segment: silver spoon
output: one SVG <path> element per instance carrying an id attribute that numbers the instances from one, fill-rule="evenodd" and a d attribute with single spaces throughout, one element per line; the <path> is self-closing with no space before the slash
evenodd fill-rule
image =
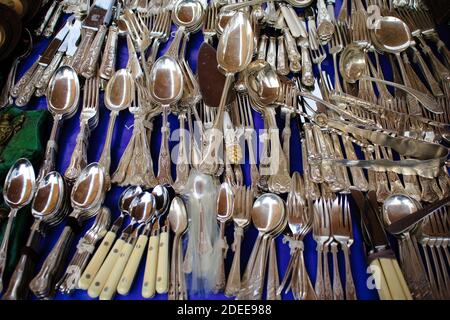
<path id="1" fill-rule="evenodd" d="M 32 214 L 35 220 L 31 228 L 31 232 L 27 241 L 24 252 L 21 256 L 9 283 L 9 287 L 1 299 L 5 300 L 22 300 L 27 298 L 28 294 L 28 286 L 33 274 L 41 242 L 48 228 L 52 227 L 61 222 L 67 212 L 65 184 L 61 175 L 57 171 L 52 171 L 43 178 L 38 184 L 31 208 Z"/>
<path id="2" fill-rule="evenodd" d="M 120 195 L 119 200 L 120 216 L 113 222 L 112 226 L 105 236 L 83 273 L 78 283 L 78 287 L 81 289 L 87 290 L 95 277 L 106 257 L 116 239 L 117 233 L 123 224 L 126 215 L 130 215 L 129 209 L 131 202 L 136 196 L 142 192 L 142 188 L 138 186 L 130 186 Z"/>
<path id="3" fill-rule="evenodd" d="M 59 133 L 59 129 L 62 121 L 73 116 L 77 110 L 80 92 L 80 87 L 77 74 L 73 68 L 69 66 L 61 66 L 56 72 L 51 79 L 49 85 L 47 95 L 48 109 L 53 116 L 53 124 L 49 140 L 48 140 L 45 153 L 45 158 L 39 172 L 37 180 L 39 181 L 48 173 L 54 169 L 57 151 L 57 138 Z"/>
<path id="4" fill-rule="evenodd" d="M 27 159 L 22 158 L 17 160 L 13 166 L 10 169 L 5 180 L 3 191 L 4 200 L 6 204 L 10 209 L 7 223 L 0 249 L 0 294 L 3 290 L 3 276 L 6 266 L 9 239 L 13 223 L 18 211 L 29 203 L 32 199 L 35 189 L 35 176 L 33 168 L 31 164 Z"/>
<path id="5" fill-rule="evenodd" d="M 367 80 L 373 82 L 377 82 L 392 86 L 405 91 L 418 100 L 425 108 L 434 113 L 438 113 L 439 114 L 443 112 L 440 106 L 434 98 L 410 87 L 402 85 L 398 83 L 375 78 L 365 75 L 367 68 L 366 54 L 364 52 L 357 44 L 350 44 L 343 50 L 339 64 L 340 73 L 346 82 L 353 83 L 357 82 L 359 80 Z"/>
<path id="6" fill-rule="evenodd" d="M 85 167 L 75 182 L 71 194 L 71 202 L 73 211 L 69 216 L 67 220 L 66 225 L 59 239 L 47 257 L 42 266 L 40 271 L 30 283 L 30 289 L 38 298 L 49 298 L 54 294 L 55 284 L 69 250 L 75 234 L 80 232 L 81 223 L 86 220 L 97 214 L 105 196 L 104 187 L 105 182 L 103 168 L 97 163 L 92 163 Z"/>
<path id="7" fill-rule="evenodd" d="M 130 205 L 130 211 L 132 215 L 136 220 L 138 225 L 137 227 L 130 225 L 129 228 L 130 235 L 127 239 L 121 250 L 118 258 L 114 265 L 104 286 L 99 296 L 100 300 L 111 300 L 114 296 L 121 277 L 129 259 L 136 241 L 140 227 L 146 224 L 151 219 L 154 212 L 155 205 L 155 201 L 154 197 L 151 193 L 144 191 L 133 199 L 132 203 Z"/>
<path id="8" fill-rule="evenodd" d="M 394 235 L 399 238 L 399 245 L 400 257 L 407 282 L 413 296 L 417 299 L 428 299 L 432 298 L 432 293 L 430 285 L 425 275 L 425 269 L 423 265 L 418 251 L 412 240 L 410 233 L 415 231 L 419 227 L 420 223 L 412 226 L 401 234 Z M 421 207 L 420 203 L 407 195 L 399 194 L 395 194 L 390 196 L 384 201 L 382 209 L 383 223 L 387 226 L 396 221 L 408 215 L 411 215 Z"/>
<path id="9" fill-rule="evenodd" d="M 129 107 L 134 99 L 135 91 L 135 84 L 129 69 L 119 69 L 108 82 L 105 92 L 105 99 L 104 97 L 105 106 L 111 111 L 109 121 L 105 142 L 99 163 L 104 169 L 107 189 L 109 190 L 110 186 L 110 178 L 109 173 L 111 162 L 111 149 L 112 139 L 115 123 L 119 112 Z"/>
<path id="10" fill-rule="evenodd" d="M 175 197 L 172 201 L 170 207 L 168 217 L 172 231 L 175 233 L 172 249 L 172 255 L 170 272 L 171 272 L 170 280 L 169 299 L 175 300 L 179 299 L 183 301 L 186 297 L 184 273 L 181 266 L 182 256 L 181 237 L 188 227 L 188 218 L 185 206 L 181 198 Z"/>
<path id="11" fill-rule="evenodd" d="M 226 79 L 216 117 L 205 147 L 206 153 L 203 158 L 200 167 L 201 171 L 208 174 L 216 174 L 219 167 L 219 163 L 218 158 L 219 154 L 218 149 L 222 140 L 222 134 L 223 114 L 225 110 L 225 106 L 229 89 L 236 73 L 243 71 L 249 64 L 253 56 L 254 40 L 254 34 L 249 19 L 245 13 L 241 12 L 236 12 L 228 23 L 219 41 L 217 49 L 217 58 L 220 68 L 226 72 Z"/>

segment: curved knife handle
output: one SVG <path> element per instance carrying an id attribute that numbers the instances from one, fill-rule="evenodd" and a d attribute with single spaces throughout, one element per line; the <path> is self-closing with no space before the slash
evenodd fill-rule
<path id="1" fill-rule="evenodd" d="M 81 68 L 81 72 L 82 76 L 88 79 L 95 75 L 96 67 L 97 67 L 97 63 L 106 34 L 108 28 L 104 25 L 101 25 L 94 38 L 90 46 L 89 52 L 83 58 L 83 63 Z"/>
<path id="2" fill-rule="evenodd" d="M 119 29 L 116 25 L 112 25 L 109 29 L 106 44 L 103 52 L 101 65 L 99 71 L 99 76 L 103 79 L 109 80 L 112 76 L 115 71 L 116 57 L 118 38 Z"/>
<path id="3" fill-rule="evenodd" d="M 66 170 L 64 175 L 67 180 L 72 181 L 76 180 L 76 179 L 87 164 L 87 149 L 89 130 L 88 124 L 84 120 L 80 124 L 80 130 L 77 136 L 76 145 L 71 156 L 70 163 Z"/>
<path id="4" fill-rule="evenodd" d="M 167 293 L 168 289 L 168 284 L 169 262 L 169 234 L 167 228 L 161 232 L 159 239 L 159 245 L 157 266 L 156 287 L 156 291 L 160 294 Z"/>
<path id="5" fill-rule="evenodd" d="M 173 181 L 171 173 L 171 162 L 169 144 L 170 127 L 169 125 L 168 118 L 169 106 L 163 106 L 163 124 L 161 128 L 161 144 L 159 156 L 158 161 L 158 173 L 157 178 L 160 184 L 166 184 L 173 185 Z"/>
<path id="6" fill-rule="evenodd" d="M 20 92 L 22 92 L 27 83 L 29 82 L 34 74 L 35 71 L 39 65 L 39 63 L 40 55 L 37 60 L 34 63 L 26 72 L 20 79 L 12 88 L 10 93 L 13 98 L 17 98 Z"/>
<path id="7" fill-rule="evenodd" d="M 36 36 L 40 36 L 43 32 L 55 8 L 58 4 L 58 1 L 54 0 L 48 9 L 42 22 L 38 28 L 34 31 L 34 33 Z"/>
<path id="8" fill-rule="evenodd" d="M 44 72 L 41 78 L 36 82 L 35 86 L 37 89 L 41 89 L 41 87 L 44 91 L 47 87 L 51 78 L 56 70 L 59 66 L 61 61 L 64 54 L 63 52 L 57 52 L 48 66 L 46 67 Z"/>
<path id="9" fill-rule="evenodd" d="M 84 32 L 81 37 L 81 41 L 71 63 L 74 70 L 79 74 L 86 55 L 90 48 L 90 46 L 94 38 L 96 31 L 91 29 L 84 29 Z"/>
<path id="10" fill-rule="evenodd" d="M 61 15 L 63 8 L 63 1 L 59 1 L 56 9 L 53 13 L 43 33 L 44 37 L 46 37 L 48 38 L 54 33 L 56 25 Z"/>
<path id="11" fill-rule="evenodd" d="M 82 275 L 78 282 L 78 286 L 80 289 L 87 290 L 91 284 L 107 255 L 116 237 L 116 233 L 109 231 L 104 238 L 95 253 Z"/>
<path id="12" fill-rule="evenodd" d="M 285 49 L 284 36 L 280 36 L 278 37 L 277 58 L 277 64 L 276 69 L 278 73 L 282 75 L 286 75 L 289 73 L 288 60 L 287 55 Z"/>
<path id="13" fill-rule="evenodd" d="M 159 233 L 150 235 L 147 254 L 142 291 L 142 296 L 145 298 L 152 298 L 155 294 L 156 277 L 158 257 L 159 245 Z"/>
<path id="14" fill-rule="evenodd" d="M 304 85 L 309 87 L 314 85 L 314 81 L 313 68 L 308 48 L 305 46 L 301 46 L 302 75 L 301 80 L 301 81 Z"/>
<path id="15" fill-rule="evenodd" d="M 30 100 L 32 96 L 35 91 L 35 85 L 37 81 L 41 78 L 44 72 L 45 68 L 45 66 L 39 64 L 37 67 L 28 83 L 22 88 L 21 88 L 16 100 L 16 105 L 19 107 L 25 106 Z"/>

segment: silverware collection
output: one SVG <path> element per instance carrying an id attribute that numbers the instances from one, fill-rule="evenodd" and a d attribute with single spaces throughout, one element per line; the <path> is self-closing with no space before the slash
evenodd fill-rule
<path id="1" fill-rule="evenodd" d="M 296 300 L 358 300 L 351 260 L 354 225 L 360 226 L 364 241 L 370 278 L 381 299 L 450 299 L 450 236 L 448 155 L 450 111 L 450 52 L 439 36 L 431 15 L 421 0 L 344 0 L 338 9 L 335 1 L 289 0 L 213 1 L 199 0 L 54 0 L 36 33 L 54 38 L 28 71 L 5 93 L 18 107 L 28 105 L 33 96 L 45 96 L 54 122 L 37 178 L 29 160 L 19 159 L 7 175 L 3 191 L 5 203 L 11 209 L 0 249 L 0 291 L 4 300 L 26 299 L 30 291 L 40 299 L 51 299 L 57 291 L 69 295 L 77 289 L 86 290 L 89 297 L 110 300 L 117 294 L 127 295 L 134 286 L 140 286 L 143 299 L 166 293 L 171 300 L 186 300 L 192 294 L 222 293 L 240 300 L 280 300 L 283 292 L 291 291 Z M 34 222 L 24 249 L 11 279 L 4 278 L 11 227 L 18 210 L 30 203 Z M 81 100 L 79 130 L 68 167 L 62 175 L 55 171 L 58 135 L 63 121 L 75 115 Z M 111 150 L 119 114 L 127 110 L 134 116 L 133 133 L 114 173 L 111 169 Z M 90 133 L 97 129 L 102 96 L 110 115 L 100 159 L 89 164 L 87 157 Z M 66 227 L 36 274 L 34 268 L 41 257 L 40 248 L 47 230 L 64 221 Z M 311 280 L 306 267 L 304 238 L 310 233 L 316 244 L 316 278 Z M 191 35 L 201 31 L 204 38 L 198 52 L 196 73 L 185 58 Z M 119 216 L 114 220 L 103 200 L 113 185 L 126 187 L 118 200 Z M 250 224 L 259 231 L 249 258 L 242 270 L 241 247 Z M 282 279 L 278 268 L 276 239 L 280 236 L 291 257 Z M 116 70 L 119 39 L 125 40 L 129 57 L 125 68 Z M 161 133 L 158 159 L 152 159 L 150 138 L 157 131 Z M 69 260 L 69 251 L 87 220 L 96 219 L 78 241 L 75 255 Z M 300 155 L 304 174 L 290 170 L 294 153 Z M 234 252 L 230 271 L 224 267 L 229 248 Z M 58 32 L 54 29 L 63 12 L 69 15 Z M 225 230 L 233 224 L 234 240 L 230 246 Z M 254 117 L 262 118 L 265 129 L 257 132 Z M 164 55 L 159 55 L 159 46 L 172 39 Z M 145 264 L 144 277 L 137 284 L 139 265 Z M 178 147 L 170 148 L 171 136 L 178 133 Z M 294 139 L 302 144 L 298 151 L 290 146 Z M 155 118 L 162 116 L 161 128 L 154 127 Z M 170 118 L 179 122 L 179 129 L 171 128 Z M 394 238 L 398 243 L 398 252 L 390 246 Z M 384 77 L 387 69 L 392 75 L 393 82 Z M 324 65 L 331 66 L 334 72 L 324 71 Z"/>

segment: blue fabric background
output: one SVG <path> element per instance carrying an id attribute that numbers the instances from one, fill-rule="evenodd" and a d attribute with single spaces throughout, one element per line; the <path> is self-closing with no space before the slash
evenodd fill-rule
<path id="1" fill-rule="evenodd" d="M 353 226 L 355 241 L 351 249 L 351 261 L 356 290 L 359 299 L 373 300 L 379 298 L 375 290 L 369 290 L 366 285 L 367 275 L 366 270 L 367 266 L 359 226 L 359 221 L 353 220 Z M 80 108 L 74 117 L 64 122 L 58 142 L 59 147 L 56 167 L 59 172 L 64 173 L 69 163 L 71 154 L 76 142 L 76 136 L 79 130 L 79 122 Z M 124 111 L 119 114 L 113 137 L 111 173 L 114 172 L 131 136 L 132 128 L 128 129 L 133 123 L 133 117 L 128 111 Z M 89 162 L 97 161 L 102 151 L 108 124 L 108 112 L 103 103 L 103 93 L 101 93 L 100 106 L 100 120 L 98 126 L 93 132 L 89 140 L 88 157 Z M 297 121 L 292 121 L 291 158 L 291 171 L 302 171 L 301 150 L 299 140 L 299 133 Z M 316 258 L 315 243 L 309 233 L 305 241 L 305 258 L 308 271 L 313 284 L 315 280 L 316 268 Z M 191 68 L 195 71 L 197 67 L 197 57 L 198 49 L 203 39 L 201 32 L 191 35 L 187 51 L 187 58 Z M 19 67 L 18 78 L 27 70 L 48 45 L 49 40 L 40 38 L 36 43 L 32 53 Z M 290 258 L 288 245 L 281 242 L 281 235 L 277 240 L 277 254 L 281 281 Z M 151 146 L 151 151 L 156 173 L 160 141 L 161 116 L 155 118 Z M 116 295 L 115 299 L 141 299 L 141 289 L 145 263 L 141 262 L 139 270 L 131 291 L 127 296 Z M 49 231 L 45 242 L 41 260 L 36 270 L 36 273 L 45 258 L 57 240 L 64 226 L 64 223 Z M 256 238 L 257 233 L 253 226 L 246 231 L 243 244 L 242 265 L 243 271 Z M 120 194 L 124 188 L 113 186 L 111 190 L 107 195 L 104 204 L 109 207 L 114 217 L 119 215 L 117 203 Z M 120 38 L 119 43 L 117 69 L 125 67 L 127 62 L 127 50 L 125 38 Z M 38 98 L 34 97 L 26 108 L 31 110 L 47 108 L 45 97 Z M 90 299 L 85 291 L 78 290 L 71 297 L 57 293 L 56 299 Z M 333 80 L 334 75 L 331 57 L 329 56 L 323 63 L 323 69 L 327 71 Z M 254 112 L 254 121 L 256 130 L 264 128 L 260 115 Z M 441 38 L 448 44 L 448 25 L 440 29 Z M 390 80 L 391 72 L 384 57 L 382 62 L 386 78 Z M 233 242 L 233 227 L 231 223 L 227 227 L 228 244 Z M 169 118 L 171 130 L 178 128 L 178 121 L 172 114 Z M 222 294 L 211 294 L 205 299 L 228 299 Z M 345 279 L 343 267 L 344 263 L 342 253 L 340 253 L 339 260 L 341 268 L 341 279 Z M 229 250 L 226 265 L 227 274 L 231 264 L 233 253 Z M 159 55 L 164 53 L 173 37 L 173 33 L 171 39 L 166 43 L 161 45 Z M 93 219 L 84 224 L 82 235 L 92 225 Z M 249 166 L 243 166 L 244 175 L 247 182 L 249 175 Z M 341 0 L 336 0 L 336 14 L 340 11 Z M 72 245 L 70 258 L 74 252 L 78 237 Z M 283 299 L 292 299 L 292 294 L 283 294 Z M 166 295 L 158 295 L 153 299 L 167 299 Z M 355 203 L 351 202 L 352 212 L 356 209 Z M 202 297 L 191 296 L 190 298 L 194 299 Z M 173 175 L 175 178 L 175 169 L 173 165 Z M 281 118 L 278 125 L 282 125 Z M 60 26 L 64 22 L 60 21 Z M 329 259 L 331 269 L 331 259 Z"/>

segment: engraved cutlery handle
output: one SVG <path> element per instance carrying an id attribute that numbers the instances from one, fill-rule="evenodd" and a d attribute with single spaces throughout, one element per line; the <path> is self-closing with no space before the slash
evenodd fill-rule
<path id="1" fill-rule="evenodd" d="M 115 72 L 116 56 L 118 41 L 118 37 L 119 29 L 115 24 L 109 27 L 106 45 L 103 52 L 102 59 L 99 71 L 99 76 L 103 79 L 109 80 Z"/>
<path id="2" fill-rule="evenodd" d="M 100 294 L 99 299 L 102 300 L 111 300 L 114 296 L 116 292 L 117 286 L 125 268 L 133 249 L 133 244 L 126 242 L 122 247 L 117 259 Z"/>
<path id="3" fill-rule="evenodd" d="M 44 73 L 43 73 L 41 78 L 39 78 L 35 85 L 36 88 L 42 90 L 44 94 L 47 87 L 49 83 L 51 78 L 56 70 L 59 66 L 61 61 L 64 54 L 63 52 L 57 52 L 50 63 L 45 69 Z"/>
<path id="4" fill-rule="evenodd" d="M 46 298 L 53 295 L 55 282 L 58 276 L 58 272 L 68 254 L 70 247 L 75 235 L 71 225 L 67 225 L 64 229 L 56 244 L 44 262 L 39 272 L 30 283 L 30 290 L 37 296 L 41 298 Z"/>
<path id="5" fill-rule="evenodd" d="M 111 111 L 109 121 L 106 138 L 102 153 L 99 161 L 98 162 L 103 168 L 107 177 L 109 177 L 109 174 L 111 162 L 111 150 L 112 138 L 116 120 L 118 115 L 118 111 Z"/>
<path id="6" fill-rule="evenodd" d="M 97 63 L 107 31 L 109 31 L 105 25 L 101 25 L 94 38 L 90 45 L 90 49 L 88 53 L 83 58 L 83 62 L 81 66 L 81 72 L 82 76 L 88 79 L 95 75 L 96 67 L 97 67 Z"/>
<path id="7" fill-rule="evenodd" d="M 442 192 L 437 184 L 437 183 L 436 179 L 429 178 L 425 178 L 419 175 L 419 179 L 422 191 L 421 196 L 422 201 L 432 203 L 437 201 L 441 198 L 442 194 Z"/>
<path id="8" fill-rule="evenodd" d="M 269 266 L 268 270 L 266 296 L 266 300 L 281 300 L 281 296 L 277 292 L 277 288 L 279 284 L 279 279 L 277 262 L 276 253 L 275 240 L 273 237 L 270 241 L 269 254 L 269 260 L 268 262 Z"/>
<path id="9" fill-rule="evenodd" d="M 40 36 L 43 33 L 46 26 L 53 12 L 57 5 L 59 5 L 59 2 L 55 0 L 52 3 L 48 9 L 44 17 L 44 18 L 39 26 L 34 32 L 36 36 Z"/>
<path id="10" fill-rule="evenodd" d="M 127 295 L 133 283 L 138 268 L 144 252 L 148 241 L 148 237 L 142 234 L 138 238 L 138 239 L 129 258 L 118 285 L 117 288 L 117 292 L 122 295 Z"/>
<path id="11" fill-rule="evenodd" d="M 344 293 L 340 277 L 339 270 L 338 257 L 337 259 L 338 249 L 336 241 L 331 243 L 331 247 L 333 262 L 333 299 L 336 300 L 344 300 Z M 329 266 L 325 266 L 326 268 Z"/>
<path id="12" fill-rule="evenodd" d="M 169 257 L 169 234 L 166 225 L 160 234 L 159 239 L 158 259 L 157 263 L 156 282 L 156 292 L 160 294 L 167 293 L 168 289 Z"/>
<path id="13" fill-rule="evenodd" d="M 265 236 L 259 249 L 256 257 L 254 266 L 253 271 L 249 278 L 248 286 L 247 287 L 248 291 L 247 292 L 249 300 L 260 300 L 261 298 L 263 288 L 264 284 L 266 271 L 267 253 L 267 241 L 270 240 L 267 236 Z"/>
<path id="14" fill-rule="evenodd" d="M 62 278 L 61 278 L 56 286 L 61 293 L 67 294 L 71 295 L 77 287 L 81 274 L 89 260 L 91 254 L 88 248 L 96 249 L 95 248 L 94 244 L 90 243 L 83 238 L 82 238 L 78 244 L 77 250 L 67 268 Z"/>
<path id="15" fill-rule="evenodd" d="M 228 277 L 225 289 L 225 295 L 228 297 L 233 297 L 238 294 L 241 287 L 241 257 L 241 245 L 243 237 L 244 229 L 236 225 L 235 227 L 233 247 L 234 254 L 231 268 Z"/>
<path id="16" fill-rule="evenodd" d="M 106 257 L 116 237 L 116 233 L 112 232 L 113 231 L 108 231 L 108 232 L 97 249 L 94 255 L 87 266 L 78 282 L 78 287 L 84 290 L 88 290 L 88 289 Z"/>
<path id="17" fill-rule="evenodd" d="M 299 72 L 301 69 L 301 64 L 300 62 L 301 56 L 297 49 L 296 43 L 294 39 L 290 33 L 289 30 L 285 29 L 284 32 L 284 36 L 286 47 L 286 49 L 290 63 L 290 65 L 291 71 L 295 72 Z"/>
<path id="18" fill-rule="evenodd" d="M 43 234 L 35 228 L 32 227 L 32 229 L 26 245 L 23 249 L 18 263 L 15 268 L 14 272 L 9 281 L 9 285 L 7 291 L 2 295 L 2 300 L 23 300 L 27 299 L 29 288 L 29 283 L 31 280 L 34 273 L 34 269 L 38 259 L 38 248 L 43 237 Z"/>
<path id="19" fill-rule="evenodd" d="M 25 86 L 31 79 L 35 71 L 39 65 L 39 63 L 40 55 L 38 58 L 33 64 L 20 79 L 12 88 L 10 93 L 13 98 L 17 98 L 19 94 L 23 91 L 23 89 Z"/>
<path id="20" fill-rule="evenodd" d="M 332 300 L 333 298 L 332 288 L 329 269 L 328 258 L 328 254 L 329 250 L 327 242 L 323 247 L 323 268 L 324 288 L 324 299 L 327 300 Z"/>
<path id="21" fill-rule="evenodd" d="M 250 164 L 250 169 L 251 185 L 253 189 L 253 190 L 257 190 L 257 185 L 260 177 L 255 154 L 253 146 L 252 131 L 253 130 L 248 130 L 248 132 L 246 128 L 245 136 L 246 142 L 247 140 L 247 145 L 249 154 Z"/>
<path id="22" fill-rule="evenodd" d="M 277 64 L 276 69 L 278 73 L 282 75 L 286 75 L 290 72 L 288 64 L 289 63 L 285 49 L 284 38 L 284 36 L 280 36 L 278 37 L 277 58 L 276 60 Z"/>
<path id="23" fill-rule="evenodd" d="M 368 190 L 368 182 L 366 178 L 362 169 L 360 168 L 354 167 L 350 167 L 351 176 L 352 176 L 353 185 L 359 190 L 364 192 Z M 343 143 L 347 158 L 347 159 L 352 160 L 356 160 L 358 159 L 352 143 L 349 139 L 345 138 L 343 138 Z"/>
<path id="24" fill-rule="evenodd" d="M 319 243 L 317 243 L 316 252 L 317 250 L 317 265 L 316 274 L 315 291 L 318 298 L 318 299 L 322 300 L 325 298 L 325 294 L 324 281 L 322 265 L 323 249 L 323 244 Z"/>
<path id="25" fill-rule="evenodd" d="M 357 300 L 356 291 L 353 279 L 350 260 L 350 248 L 348 244 L 345 244 L 341 246 L 344 254 L 345 266 L 345 272 L 346 286 L 345 284 L 346 292 L 346 300 Z"/>
<path id="26" fill-rule="evenodd" d="M 125 243 L 124 239 L 118 239 L 115 243 L 112 249 L 110 250 L 108 255 L 101 266 L 94 279 L 90 285 L 88 289 L 88 295 L 92 298 L 97 298 L 102 291 L 107 281 L 109 276 L 117 261 L 120 253 Z"/>
<path id="27" fill-rule="evenodd" d="M 173 185 L 173 181 L 171 173 L 171 162 L 169 144 L 170 127 L 169 125 L 168 118 L 169 106 L 163 106 L 163 124 L 161 128 L 161 144 L 159 156 L 158 161 L 158 173 L 157 178 L 160 184 L 164 185 L 165 184 Z"/>
<path id="28" fill-rule="evenodd" d="M 276 38 L 274 37 L 270 37 L 269 39 L 269 43 L 267 53 L 266 60 L 273 69 L 276 70 Z"/>
<path id="29" fill-rule="evenodd" d="M 74 148 L 71 156 L 70 163 L 64 174 L 65 178 L 69 181 L 74 181 L 76 179 L 87 164 L 87 147 L 88 141 L 89 129 L 88 125 L 86 121 L 81 121 L 80 126 L 80 130 L 77 136 L 75 148 Z"/>
<path id="30" fill-rule="evenodd" d="M 85 60 L 84 60 L 86 56 L 90 49 L 91 44 L 95 36 L 96 31 L 92 29 L 84 29 L 84 33 L 83 31 L 81 38 L 81 41 L 74 56 L 72 60 L 72 66 L 75 71 L 76 71 L 79 75 L 81 71 L 81 67 Z"/>
<path id="31" fill-rule="evenodd" d="M 422 49 L 428 56 L 430 60 L 433 69 L 436 74 L 442 82 L 446 81 L 450 81 L 450 73 L 449 71 L 440 61 L 434 54 L 430 47 L 426 45 L 422 45 Z"/>
<path id="32" fill-rule="evenodd" d="M 4 84 L 3 88 L 0 93 L 0 109 L 1 109 L 12 103 L 12 99 L 10 97 L 10 91 L 12 90 L 16 75 L 17 68 L 20 62 L 20 61 L 17 57 L 14 61 L 12 66 L 8 74 L 6 82 Z"/>
<path id="33" fill-rule="evenodd" d="M 35 91 L 35 85 L 37 81 L 41 78 L 44 72 L 45 68 L 45 66 L 39 64 L 36 68 L 31 78 L 23 87 L 21 85 L 15 104 L 20 107 L 27 105 L 30 100 L 32 96 Z"/>
<path id="34" fill-rule="evenodd" d="M 177 192 L 183 190 L 187 182 L 189 175 L 189 168 L 188 149 L 186 145 L 185 124 L 185 116 L 181 114 L 179 118 L 180 128 L 179 146 L 178 153 L 178 157 L 176 167 L 176 180 L 173 187 Z"/>
<path id="35" fill-rule="evenodd" d="M 221 243 L 222 241 L 221 251 L 221 255 L 218 266 L 218 271 L 216 275 L 216 284 L 215 288 L 216 292 L 222 291 L 226 285 L 225 264 L 224 258 L 225 259 L 226 258 L 227 248 L 227 244 L 225 234 L 225 222 L 220 222 L 220 232 L 219 230 L 220 238 Z"/>
<path id="36" fill-rule="evenodd" d="M 320 168 L 321 161 L 321 156 L 318 152 L 316 145 L 312 127 L 309 123 L 303 125 L 304 130 L 308 162 L 310 174 L 309 176 L 313 182 L 318 183 L 322 183 L 323 179 Z"/>
<path id="37" fill-rule="evenodd" d="M 438 83 L 422 57 L 420 52 L 413 46 L 412 46 L 415 60 L 419 65 L 423 75 L 424 75 L 427 81 L 427 83 L 431 90 L 434 96 L 439 97 L 443 96 L 443 93 Z"/>
<path id="38" fill-rule="evenodd" d="M 258 59 L 265 60 L 266 58 L 267 44 L 268 40 L 268 36 L 263 34 L 260 38 L 259 43 L 258 49 L 257 56 Z"/>
<path id="39" fill-rule="evenodd" d="M 145 298 L 152 298 L 155 294 L 156 278 L 157 264 L 158 260 L 159 242 L 159 233 L 151 235 L 149 239 L 146 262 L 145 268 L 144 277 L 142 288 L 142 296 Z"/>
<path id="40" fill-rule="evenodd" d="M 62 117 L 60 115 L 56 115 L 53 120 L 53 124 L 49 139 L 46 146 L 45 157 L 43 162 L 40 168 L 38 176 L 36 180 L 39 181 L 43 178 L 50 172 L 54 170 L 56 158 L 57 150 L 58 146 L 57 145 L 57 139 L 59 131 L 60 122 L 62 121 Z"/>
<path id="41" fill-rule="evenodd" d="M 5 231 L 4 232 L 2 241 L 0 247 L 0 294 L 3 290 L 3 276 L 5 271 L 7 259 L 8 248 L 10 235 L 11 233 L 13 222 L 15 218 L 17 213 L 17 209 L 11 209 L 11 210 L 8 216 L 8 220 Z"/>
<path id="42" fill-rule="evenodd" d="M 314 85 L 314 82 L 313 67 L 311 59 L 308 48 L 305 46 L 301 46 L 301 58 L 302 74 L 301 81 L 305 86 L 310 87 Z"/>
<path id="43" fill-rule="evenodd" d="M 61 15 L 63 8 L 63 1 L 59 1 L 61 2 L 58 2 L 58 5 L 52 15 L 47 24 L 43 32 L 44 37 L 50 38 L 53 33 L 54 33 L 56 25 Z"/>
<path id="44" fill-rule="evenodd" d="M 336 177 L 333 169 L 331 165 L 325 161 L 331 158 L 331 154 L 329 153 L 327 148 L 324 135 L 320 127 L 314 124 L 312 127 L 314 135 L 316 148 L 317 148 L 317 152 L 321 155 L 322 160 L 321 162 L 320 169 L 323 180 L 332 185 L 336 184 Z"/>

